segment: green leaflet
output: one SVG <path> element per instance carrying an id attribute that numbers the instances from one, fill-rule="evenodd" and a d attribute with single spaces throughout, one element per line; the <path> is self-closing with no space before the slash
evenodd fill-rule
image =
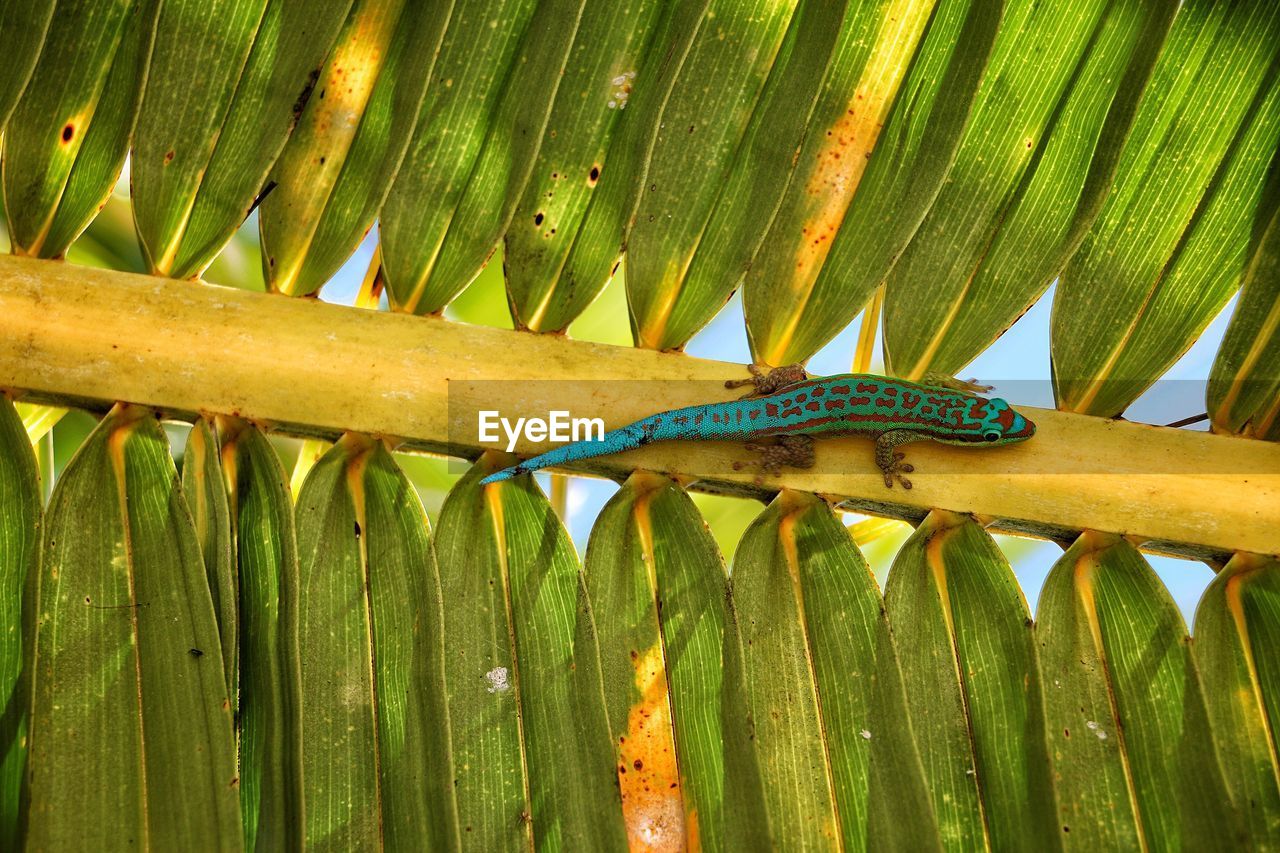
<path id="1" fill-rule="evenodd" d="M 599 644 L 603 689 L 621 795 L 621 807 L 630 843 L 718 850 L 725 847 L 728 821 L 756 823 L 750 811 L 735 809 L 725 801 L 744 780 L 726 775 L 724 720 L 721 715 L 724 628 L 726 624 L 724 567 L 720 555 L 691 499 L 670 480 L 640 470 L 604 508 L 594 526 L 585 564 L 590 626 Z"/>
<path id="2" fill-rule="evenodd" d="M 460 293 L 484 266 L 503 236 L 530 177 L 556 95 L 565 72 L 586 0 L 542 0 L 534 13 L 496 109 L 490 131 L 436 257 L 431 271 L 432 293 Z"/>
<path id="3" fill-rule="evenodd" d="M 762 109 L 758 110 L 751 144 L 763 147 L 738 164 L 688 275 L 691 283 L 709 277 L 719 282 L 711 288 L 716 308 L 745 273 L 753 297 L 762 288 L 777 288 L 782 309 L 772 322 L 798 322 L 805 298 L 831 249 L 833 238 L 851 205 L 923 34 L 935 10 L 935 0 L 885 0 L 872 4 L 852 4 L 843 14 L 835 3 L 806 3 L 797 18 L 823 35 L 800 33 L 793 67 L 777 67 Z M 795 108 L 797 103 L 814 103 L 811 115 Z M 806 68 L 821 56 L 830 58 L 829 65 Z M 826 39 L 828 53 L 810 56 Z"/>
<path id="4" fill-rule="evenodd" d="M 834 107 L 843 93 L 838 87 L 826 94 L 825 120 L 832 123 L 816 138 L 811 132 L 805 145 L 820 158 L 829 140 L 848 140 L 850 150 L 830 150 L 826 156 L 839 153 L 840 160 L 805 160 L 818 184 L 811 203 L 806 187 L 794 183 L 763 245 L 744 282 L 743 298 L 749 338 L 755 360 L 777 365 L 806 360 L 850 321 L 878 286 L 913 235 L 948 173 L 1000 23 L 1003 3 L 966 0 L 939 0 L 913 54 L 905 80 L 886 91 L 882 84 L 889 80 L 866 79 L 869 94 L 883 98 L 897 94 L 887 119 L 881 118 L 882 104 L 867 114 L 867 99 L 853 98 L 855 113 L 842 120 Z M 845 154 L 860 151 L 864 158 L 870 141 L 875 148 L 850 201 L 848 179 L 841 185 Z M 877 44 L 884 62 L 906 47 L 893 40 L 899 2 L 880 14 L 884 40 Z M 845 74 L 858 69 L 855 53 Z M 822 185 L 826 177 L 838 178 L 835 185 Z M 918 15 L 918 4 L 901 7 Z"/>
<path id="5" fill-rule="evenodd" d="M 350 7 L 352 0 L 190 0 L 173 0 L 162 5 L 146 89 L 139 115 L 130 168 L 137 231 L 153 273 L 183 279 L 199 275 L 233 236 L 263 188 L 268 171 L 308 99 L 322 63 Z"/>
<path id="6" fill-rule="evenodd" d="M 1171 597 L 1135 548 L 1119 536 L 1085 531 L 1054 566 L 1041 593 L 1037 618 L 1046 731 L 1054 776 L 1061 843 L 1082 850 L 1145 847 L 1152 849 L 1199 849 L 1218 846 L 1238 835 L 1212 742 L 1181 616 Z"/>
<path id="7" fill-rule="evenodd" d="M 662 5 L 654 0 L 641 0 L 634 5 L 586 2 L 579 28 L 530 178 L 521 196 L 505 236 L 504 265 L 512 313 L 517 326 L 539 331 L 562 331 L 597 296 L 598 288 L 573 286 L 560 272 L 574 243 L 597 186 L 620 119 L 628 105 Z"/>
<path id="8" fill-rule="evenodd" d="M 885 627 L 879 591 L 867 565 L 842 524 L 820 498 L 788 490 L 778 497 L 744 534 L 733 565 L 733 600 L 743 641 L 747 699 L 754 726 L 753 747 L 763 776 L 769 840 L 773 847 L 803 843 L 817 847 L 864 850 L 874 841 L 867 836 L 870 757 L 870 710 L 875 686 L 878 632 Z"/>
<path id="9" fill-rule="evenodd" d="M 1273 662 L 1275 643 L 1280 637 L 1280 565 L 1276 559 L 1237 553 L 1209 586 L 1196 609 L 1193 655 L 1199 669 L 1209 719 L 1222 761 L 1224 779 L 1236 809 L 1241 813 L 1249 843 L 1258 850 L 1280 845 L 1280 767 L 1275 750 L 1275 723 L 1280 707 L 1280 671 Z"/>
<path id="10" fill-rule="evenodd" d="M 627 285 L 633 332 L 637 345 L 655 350 L 682 346 L 721 306 L 717 303 L 701 314 L 696 323 L 675 325 L 672 314 L 685 286 L 685 275 L 732 166 L 734 153 L 744 133 L 784 37 L 795 6 L 794 0 L 712 0 L 669 96 L 656 119 L 658 126 L 627 246 Z"/>
<path id="11" fill-rule="evenodd" d="M 429 313 L 441 311 L 453 294 L 428 293 L 428 279 L 494 119 L 494 111 L 505 88 L 510 67 L 536 5 L 535 0 L 484 0 L 467 4 L 448 23 L 409 148 L 382 210 L 380 228 L 383 266 L 391 305 L 408 312 Z"/>
<path id="12" fill-rule="evenodd" d="M 271 174 L 277 185 L 260 206 L 260 224 L 265 275 L 272 290 L 295 296 L 314 294 L 353 252 L 375 220 L 410 141 L 439 44 L 453 7 L 447 4 L 404 0 L 356 0 L 295 127 Z"/>
<path id="13" fill-rule="evenodd" d="M 460 832 L 476 850 L 511 850 L 531 846 L 530 822 L 520 818 L 529 812 L 529 798 L 512 636 L 513 629 L 504 556 L 485 493 L 478 485 L 481 465 L 476 466 L 451 490 L 442 507 L 435 542 L 443 607 L 441 630 L 432 634 L 450 649 L 444 657 L 443 690 L 448 706 L 448 734 L 453 763 L 452 802 Z M 503 466 L 492 463 L 490 471 Z"/>
<path id="14" fill-rule="evenodd" d="M 0 132 L 3 130 L 14 107 L 17 103 L 36 65 L 55 6 L 55 0 L 14 0 L 0 7 L 0 55 L 7 57 L 0 67 Z"/>
<path id="15" fill-rule="evenodd" d="M 867 725 L 858 734 L 871 742 L 866 840 L 860 846 L 871 850 L 942 851 L 943 843 L 916 741 L 894 640 L 888 621 L 881 618 L 876 629 L 875 674 Z"/>
<path id="16" fill-rule="evenodd" d="M 1265 0 L 1227 4 L 1190 0 L 1181 5 L 1123 150 L 1111 194 L 1079 250 L 1060 277 L 1053 313 L 1052 351 L 1058 408 L 1108 417 L 1118 415 L 1190 346 L 1241 281 L 1257 224 L 1269 220 L 1276 195 L 1262 193 L 1280 136 L 1280 7 Z"/>
<path id="17" fill-rule="evenodd" d="M 584 294 L 584 302 L 599 294 L 617 271 L 628 231 L 643 192 L 648 167 L 660 128 L 660 118 L 702 24 L 710 0 L 687 0 L 681 3 L 663 3 L 658 20 L 635 79 L 639 81 L 628 98 L 625 114 L 621 117 L 600 175 L 600 183 L 592 194 L 584 219 L 559 275 L 567 291 Z"/>
<path id="18" fill-rule="evenodd" d="M 724 304 L 748 268 L 790 186 L 806 183 L 794 173 L 816 166 L 812 150 L 820 146 L 812 135 L 806 136 L 815 107 L 832 88 L 839 89 L 839 113 L 844 116 L 850 82 L 840 72 L 848 65 L 866 59 L 879 8 L 862 13 L 842 2 L 806 2 L 798 3 L 765 86 L 738 148 L 737 155 L 684 276 L 684 282 L 671 309 L 671 325 L 677 329 L 702 327 Z M 689 125 L 689 143 L 698 143 L 697 125 Z M 919 5 L 931 5 L 933 0 L 920 0 Z M 812 145 L 801 148 L 807 138 Z"/>
<path id="19" fill-rule="evenodd" d="M 303 773 L 306 807 L 306 846 L 324 849 L 439 849 L 457 845 L 457 829 L 448 799 L 452 782 L 440 690 L 443 647 L 434 567 L 425 514 L 415 492 L 380 442 L 348 434 L 323 456 L 307 476 L 297 502 L 297 536 L 301 578 L 299 645 L 301 650 Z"/>
<path id="20" fill-rule="evenodd" d="M 241 797 L 246 849 L 300 850 L 303 843 L 303 797 L 300 653 L 299 648 L 299 568 L 292 504 L 283 467 L 263 432 L 247 423 L 229 420 L 222 423 L 221 468 L 228 492 L 238 574 L 239 667 L 238 737 Z"/>
<path id="21" fill-rule="evenodd" d="M 1024 599 L 1007 560 L 989 535 L 973 519 L 938 510 L 929 515 L 899 552 L 888 577 L 884 601 L 899 647 L 899 658 L 920 750 L 943 840 L 950 849 L 1049 849 L 1055 844 L 1053 801 L 1036 686 L 1038 679 L 1031 624 Z"/>
<path id="22" fill-rule="evenodd" d="M 27 577 L 37 573 L 41 499 L 40 480 L 35 457 L 21 420 L 7 398 L 0 397 L 0 627 L 0 699 L 3 703 L 0 712 L 0 848 L 17 850 L 20 817 L 19 802 L 25 761 L 28 706 L 27 692 L 22 680 L 24 627 L 22 608 L 23 590 Z"/>
<path id="23" fill-rule="evenodd" d="M 1020 2 L 1010 2 L 963 139 L 946 182 L 911 243 L 888 275 L 885 308 L 885 350 L 896 374 L 917 379 L 931 372 L 949 375 L 959 371 L 1030 307 L 1066 262 L 1105 201 L 1117 160 L 1178 4 L 1166 2 Z"/>
<path id="24" fill-rule="evenodd" d="M 153 0 L 104 3 L 93 0 L 68 0 L 60 3 L 32 77 L 6 128 L 3 150 L 5 206 L 14 253 L 50 258 L 61 257 L 105 202 L 122 168 L 138 107 L 158 4 Z"/>
<path id="25" fill-rule="evenodd" d="M 1207 392 L 1207 405 L 1215 431 L 1244 434 L 1280 441 L 1280 206 L 1276 206 L 1269 220 L 1259 222 L 1260 234 L 1245 271 L 1242 292 L 1211 371 Z"/>
<path id="26" fill-rule="evenodd" d="M 503 810 L 495 816 L 512 839 L 531 831 L 533 844 L 539 849 L 604 850 L 624 848 L 626 839 L 601 676 L 600 654 L 591 624 L 583 578 L 573 546 L 557 517 L 530 477 L 482 488 L 477 480 L 504 465 L 500 454 L 485 454 L 451 493 L 449 501 L 478 521 L 468 560 L 445 562 L 443 520 L 441 536 L 442 577 L 475 572 L 495 585 L 487 595 L 464 601 L 458 597 L 453 577 L 445 586 L 444 610 L 472 609 L 487 598 L 496 606 L 479 612 L 498 631 L 505 620 L 511 665 L 480 670 L 489 661 L 477 654 L 467 658 L 466 669 L 449 678 L 451 720 L 460 721 L 478 700 L 489 706 L 483 717 L 468 724 L 476 727 L 516 711 L 528 799 L 526 827 L 519 811 Z M 467 766 L 459 750 L 455 765 Z M 587 622 L 578 620 L 586 608 Z"/>
<path id="27" fill-rule="evenodd" d="M 234 719 L 238 713 L 240 675 L 239 622 L 238 611 L 239 585 L 226 483 L 223 477 L 218 439 L 214 426 L 202 417 L 193 426 L 185 445 L 182 470 L 182 487 L 195 524 L 196 537 L 200 547 L 217 622 L 231 713 Z"/>
<path id="28" fill-rule="evenodd" d="M 161 428 L 149 410 L 119 406 L 99 424 L 58 480 L 47 513 L 41 570 L 28 578 L 27 598 L 35 614 L 30 653 L 32 704 L 29 744 L 29 796 L 27 844 L 31 849 L 73 849 L 105 833 L 145 849 L 181 849 L 197 838 L 206 849 L 240 850 L 241 838 L 230 715 L 215 616 L 193 526 Z"/>

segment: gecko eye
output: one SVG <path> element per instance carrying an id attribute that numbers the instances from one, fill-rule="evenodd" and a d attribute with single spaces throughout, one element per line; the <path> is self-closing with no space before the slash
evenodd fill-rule
<path id="1" fill-rule="evenodd" d="M 988 442 L 993 442 L 998 440 L 1001 436 L 1000 432 L 993 430 L 984 431 L 983 438 Z"/>

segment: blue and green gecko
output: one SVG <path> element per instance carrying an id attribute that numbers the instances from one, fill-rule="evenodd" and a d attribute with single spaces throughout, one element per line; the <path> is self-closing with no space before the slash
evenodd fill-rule
<path id="1" fill-rule="evenodd" d="M 928 440 L 963 446 L 994 446 L 1024 441 L 1035 435 L 1035 424 L 998 398 L 984 398 L 950 387 L 917 383 L 867 374 L 849 374 L 810 379 L 800 364 L 777 368 L 765 374 L 753 365 L 751 379 L 725 382 L 726 387 L 755 386 L 752 393 L 739 400 L 693 406 L 661 412 L 604 434 L 603 439 L 579 441 L 564 445 L 485 477 L 482 484 L 497 482 L 540 469 L 637 448 L 653 442 L 672 440 L 744 440 L 762 455 L 762 467 L 772 473 L 783 465 L 804 468 L 814 465 L 814 436 L 864 436 L 875 440 L 875 461 L 890 489 L 895 479 L 909 489 L 912 483 L 902 475 L 915 470 L 895 448 L 909 442 Z M 966 383 L 956 383 L 969 390 L 990 390 Z M 774 439 L 772 444 L 760 443 L 758 439 Z"/>

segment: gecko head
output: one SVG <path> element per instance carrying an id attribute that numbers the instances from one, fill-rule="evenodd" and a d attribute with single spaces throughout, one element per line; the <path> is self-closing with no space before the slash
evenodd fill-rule
<path id="1" fill-rule="evenodd" d="M 993 398 L 986 400 L 976 400 L 967 413 L 968 418 L 977 422 L 977 429 L 966 432 L 949 440 L 943 439 L 945 443 L 972 445 L 981 444 L 996 446 L 1017 443 L 1027 440 L 1035 434 L 1036 428 L 1034 423 L 1014 410 L 1003 398 Z"/>
<path id="2" fill-rule="evenodd" d="M 1000 398 L 993 398 L 987 401 L 980 431 L 981 442 L 995 445 L 1017 443 L 1031 438 L 1035 433 L 1035 424 L 1011 408 L 1007 402 Z"/>

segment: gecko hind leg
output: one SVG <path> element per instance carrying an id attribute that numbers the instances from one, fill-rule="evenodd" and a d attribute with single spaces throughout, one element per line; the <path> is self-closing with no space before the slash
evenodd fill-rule
<path id="1" fill-rule="evenodd" d="M 748 449 L 761 455 L 759 465 L 765 472 L 776 475 L 783 466 L 804 469 L 813 467 L 816 461 L 815 442 L 812 436 L 801 434 L 778 435 L 776 443 L 762 443 L 750 442 L 745 445 Z M 735 468 L 740 468 L 742 464 L 735 464 Z"/>
<path id="2" fill-rule="evenodd" d="M 912 430 L 891 430 L 878 436 L 875 446 L 875 462 L 883 474 L 886 487 L 892 488 L 895 479 L 906 489 L 912 489 L 912 484 L 903 474 L 914 472 L 914 466 L 904 462 L 905 454 L 894 449 L 899 445 L 920 440 L 921 436 Z"/>
<path id="3" fill-rule="evenodd" d="M 725 381 L 725 388 L 752 386 L 752 390 L 743 398 L 767 396 L 799 383 L 806 381 L 810 378 L 803 365 L 799 363 L 773 368 L 766 373 L 755 363 L 748 365 L 751 377 L 747 379 Z"/>

